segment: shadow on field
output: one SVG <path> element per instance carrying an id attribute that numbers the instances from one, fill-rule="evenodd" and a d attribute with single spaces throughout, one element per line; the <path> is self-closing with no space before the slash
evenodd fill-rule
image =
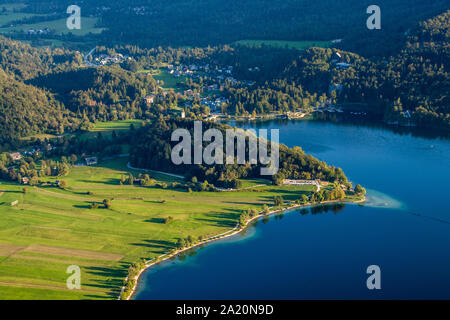
<path id="1" fill-rule="evenodd" d="M 152 249 L 156 249 L 157 250 L 152 250 L 152 252 L 157 253 L 165 253 L 170 249 L 174 248 L 175 244 L 169 241 L 161 240 L 144 240 L 143 243 L 130 243 L 130 245 L 145 247 Z"/>
<path id="2" fill-rule="evenodd" d="M 235 227 L 240 211 L 241 210 L 231 210 L 234 212 L 226 213 L 215 213 L 209 214 L 204 218 L 196 218 L 197 221 L 200 221 L 208 224 L 213 226 L 222 227 Z"/>
<path id="3" fill-rule="evenodd" d="M 120 185 L 120 179 L 116 179 L 110 178 L 102 181 L 90 180 L 78 180 L 81 182 L 86 183 L 99 184 L 116 185 Z"/>
<path id="4" fill-rule="evenodd" d="M 129 264 L 125 263 L 121 263 L 119 267 L 88 267 L 84 268 L 86 273 L 96 277 L 101 277 L 101 279 L 94 279 L 93 283 L 85 284 L 83 286 L 90 287 L 106 289 L 107 291 L 106 295 L 112 298 L 117 298 L 118 294 L 119 294 L 128 270 Z M 106 298 L 99 296 L 92 296 L 92 298 Z"/>
<path id="5" fill-rule="evenodd" d="M 83 205 L 73 205 L 74 208 L 83 209 L 90 209 L 90 204 L 87 204 Z M 101 204 L 100 202 L 92 202 L 94 203 Z"/>
<path id="6" fill-rule="evenodd" d="M 103 296 L 99 295 L 95 295 L 89 294 L 91 295 L 85 295 L 86 299 L 92 300 L 93 299 L 97 299 L 104 300 L 108 298 L 109 297 L 113 297 L 113 295 L 110 296 L 110 295 Z M 115 295 L 114 298 L 117 298 Z"/>
<path id="7" fill-rule="evenodd" d="M 230 204 L 243 205 L 257 205 L 260 203 L 256 202 L 247 202 L 231 201 L 225 201 L 224 203 Z"/>
<path id="8" fill-rule="evenodd" d="M 61 189 L 54 184 L 52 183 L 50 184 L 41 185 L 37 188 L 40 189 L 46 189 L 59 190 Z"/>
<path id="9" fill-rule="evenodd" d="M 272 190 L 268 190 L 271 194 L 278 195 L 282 194 L 280 195 L 282 196 L 284 200 L 295 200 L 300 198 L 302 194 L 308 195 L 310 193 L 309 191 L 291 190 L 284 190 L 270 189 Z M 263 198 L 270 201 L 273 201 L 273 196 L 264 196 Z"/>
<path id="10" fill-rule="evenodd" d="M 145 203 L 149 203 L 160 204 L 165 204 L 166 202 L 159 200 L 144 200 Z"/>
<path id="11" fill-rule="evenodd" d="M 165 224 L 165 219 L 163 218 L 153 218 L 146 220 L 143 222 L 147 222 L 161 224 Z"/>

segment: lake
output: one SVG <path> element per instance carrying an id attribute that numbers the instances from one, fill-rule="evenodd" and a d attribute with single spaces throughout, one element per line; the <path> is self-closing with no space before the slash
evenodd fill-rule
<path id="1" fill-rule="evenodd" d="M 369 191 L 366 205 L 346 204 L 287 211 L 282 217 L 272 217 L 266 221 L 258 221 L 243 234 L 205 246 L 173 261 L 167 262 L 144 272 L 134 299 L 437 299 L 450 298 L 450 211 L 449 207 L 450 189 L 450 143 L 449 139 L 417 134 L 391 131 L 387 128 L 311 121 L 272 122 L 238 124 L 242 128 L 265 129 L 280 129 L 280 142 L 290 147 L 299 146 L 306 152 L 328 163 L 342 168 L 351 182 L 361 184 Z M 369 276 L 366 272 L 369 265 L 378 265 L 381 270 L 381 290 L 367 290 L 366 281 Z"/>

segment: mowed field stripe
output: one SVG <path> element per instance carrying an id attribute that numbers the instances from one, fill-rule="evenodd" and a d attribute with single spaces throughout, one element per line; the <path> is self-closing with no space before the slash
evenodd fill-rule
<path id="1" fill-rule="evenodd" d="M 106 264 L 96 263 L 85 261 L 80 261 L 72 258 L 68 258 L 62 257 L 61 259 L 55 258 L 46 257 L 42 256 L 38 256 L 24 255 L 19 253 L 11 254 L 10 257 L 11 258 L 27 260 L 34 260 L 50 262 L 58 263 L 63 264 L 63 263 L 81 265 L 79 266 L 100 267 L 110 267 Z"/>
<path id="2" fill-rule="evenodd" d="M 34 192 L 50 196 L 64 199 L 69 200 L 79 201 L 83 202 L 90 201 L 90 202 L 95 201 L 95 199 L 89 198 L 80 197 L 76 196 L 59 193 L 46 190 L 39 188 L 34 188 L 33 190 Z"/>
<path id="3" fill-rule="evenodd" d="M 19 208 L 32 212 L 41 213 L 46 213 L 50 214 L 64 217 L 84 219 L 86 220 L 101 221 L 103 217 L 93 214 L 88 213 L 84 213 L 82 216 L 76 211 L 71 212 L 61 208 L 57 208 L 41 203 L 35 202 L 32 204 L 21 204 Z"/>
<path id="4" fill-rule="evenodd" d="M 23 251 L 30 252 L 46 254 L 68 256 L 89 259 L 111 261 L 118 261 L 122 259 L 123 255 L 119 254 L 94 251 L 75 249 L 59 247 L 46 246 L 34 244 L 25 248 Z"/>
<path id="5" fill-rule="evenodd" d="M 72 291 L 68 289 L 64 285 L 60 286 L 55 285 L 51 285 L 35 284 L 19 282 L 9 281 L 0 280 L 0 286 L 9 287 L 27 288 L 42 289 L 54 290 L 63 291 L 70 291 L 68 292 Z M 105 293 L 106 292 L 93 289 L 84 289 L 82 285 L 80 290 L 75 290 L 78 292 L 90 293 L 105 294 Z"/>

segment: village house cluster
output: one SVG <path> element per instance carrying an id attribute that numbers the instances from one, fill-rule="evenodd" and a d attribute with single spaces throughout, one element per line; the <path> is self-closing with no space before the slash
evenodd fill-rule
<path id="1" fill-rule="evenodd" d="M 40 29 L 28 29 L 23 31 L 24 34 L 27 35 L 46 35 L 51 33 L 51 30 L 47 27 L 48 28 Z"/>
<path id="2" fill-rule="evenodd" d="M 29 148 L 24 150 L 20 151 L 13 152 L 9 154 L 11 159 L 14 161 L 18 161 L 22 159 L 23 157 L 28 156 L 35 156 L 33 155 L 39 156 L 39 155 L 50 151 L 54 149 L 54 147 L 49 143 L 42 143 L 42 144 L 35 146 Z"/>
<path id="3" fill-rule="evenodd" d="M 229 104 L 229 100 L 224 96 L 223 92 L 226 87 L 249 87 L 255 85 L 254 81 L 241 80 L 236 79 L 233 74 L 234 68 L 228 65 L 219 65 L 214 62 L 207 63 L 182 63 L 175 65 L 171 64 L 167 65 L 166 72 L 173 77 L 191 79 L 196 81 L 187 81 L 194 84 L 177 94 L 179 98 L 183 98 L 180 107 L 186 110 L 192 109 L 195 106 L 207 107 L 209 111 L 203 117 L 212 121 L 223 116 L 222 112 L 223 106 Z M 276 114 L 275 117 L 294 119 L 302 118 L 311 113 L 317 112 L 344 113 L 343 109 L 336 106 L 334 101 L 331 97 L 333 93 L 340 94 L 343 88 L 342 84 L 338 83 L 331 83 L 329 87 L 329 97 L 322 101 L 318 101 L 316 105 L 307 110 L 300 109 L 293 112 L 287 112 L 283 114 Z M 348 70 L 352 65 L 344 55 L 335 50 L 330 59 L 331 65 L 338 70 Z M 163 93 L 147 95 L 144 99 L 147 104 L 152 104 L 161 99 L 161 95 L 168 94 L 164 89 Z M 249 67 L 248 72 L 261 72 L 260 66 Z M 343 40 L 336 39 L 336 44 Z M 403 115 L 406 119 L 409 113 Z M 250 120 L 255 118 L 249 115 Z"/>
<path id="4" fill-rule="evenodd" d="M 207 64 L 202 65 L 192 64 L 189 65 L 181 64 L 176 66 L 172 65 L 167 65 L 168 73 L 176 77 L 182 77 L 182 76 L 195 78 L 206 77 L 216 82 L 215 84 L 212 84 L 205 87 L 205 91 L 209 91 L 220 90 L 226 82 L 233 86 L 240 84 L 244 86 L 249 86 L 254 84 L 254 81 L 238 81 L 233 75 L 233 66 L 223 66 Z M 249 68 L 253 71 L 260 71 L 259 67 L 255 67 L 253 68 Z"/>
<path id="5" fill-rule="evenodd" d="M 176 77 L 187 77 L 195 79 L 201 78 L 207 78 L 209 83 L 205 85 L 202 89 L 206 95 L 204 96 L 194 90 L 190 89 L 185 90 L 183 94 L 187 99 L 185 106 L 191 109 L 194 99 L 200 99 L 200 105 L 208 107 L 212 114 L 212 116 L 220 114 L 222 105 L 230 102 L 220 94 L 224 90 L 226 83 L 230 86 L 252 86 L 256 82 L 252 81 L 237 80 L 233 75 L 234 66 L 226 66 L 214 65 L 207 63 L 209 64 L 181 64 L 176 66 L 172 65 L 167 65 L 168 73 Z M 260 71 L 259 67 L 255 67 L 250 71 Z"/>
<path id="6" fill-rule="evenodd" d="M 124 55 L 120 53 L 118 53 L 113 56 L 112 56 L 105 54 L 101 54 L 97 56 L 93 56 L 92 59 L 93 63 L 97 64 L 98 65 L 106 65 L 119 64 L 131 59 L 128 55 Z"/>
<path id="7" fill-rule="evenodd" d="M 231 76 L 233 71 L 233 67 L 231 66 L 222 67 L 218 66 L 212 66 L 209 64 L 200 65 L 194 64 L 187 65 L 181 64 L 176 66 L 172 65 L 168 65 L 168 69 L 169 73 L 177 77 L 198 74 L 198 72 L 204 72 L 206 75 L 211 76 L 215 74 L 219 78 L 225 79 L 226 75 Z M 219 77 L 220 74 L 223 77 Z"/>
<path id="8" fill-rule="evenodd" d="M 12 161 L 17 162 L 23 159 L 23 157 L 30 156 L 38 156 L 54 149 L 54 147 L 49 143 L 42 143 L 42 144 L 35 146 L 25 150 L 12 152 L 9 155 Z M 25 185 L 29 183 L 30 179 L 27 177 L 22 177 L 21 183 Z"/>
<path id="9" fill-rule="evenodd" d="M 193 107 L 194 103 L 203 106 L 208 107 L 213 117 L 219 115 L 223 104 L 228 104 L 230 101 L 220 94 L 224 89 L 226 82 L 231 86 L 235 86 L 239 84 L 244 85 L 251 85 L 255 82 L 240 82 L 233 77 L 233 66 L 228 66 L 222 67 L 217 65 L 213 67 L 209 64 L 200 65 L 196 64 L 181 64 L 176 66 L 172 65 L 167 65 L 167 73 L 175 77 L 183 77 L 195 79 L 204 78 L 208 78 L 208 83 L 201 88 L 202 94 L 196 89 L 187 89 L 178 94 L 179 98 L 184 97 L 184 102 L 182 107 L 189 109 Z M 169 91 L 161 88 L 160 93 L 156 94 L 150 94 L 144 97 L 144 101 L 148 104 L 154 104 L 157 100 L 166 98 Z M 184 111 L 180 111 L 180 117 L 185 117 Z"/>

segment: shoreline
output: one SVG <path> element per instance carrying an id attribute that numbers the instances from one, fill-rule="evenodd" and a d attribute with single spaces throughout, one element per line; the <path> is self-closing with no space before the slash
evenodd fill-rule
<path id="1" fill-rule="evenodd" d="M 270 121 L 277 120 L 302 120 L 307 121 L 312 120 L 313 112 L 309 113 L 305 113 L 301 115 L 296 116 L 292 115 L 293 116 L 287 116 L 283 113 L 275 114 L 266 114 L 263 116 L 259 116 L 255 118 L 249 117 L 239 116 L 219 117 L 212 119 L 206 119 L 211 120 L 219 122 L 228 122 L 233 121 L 238 122 L 251 122 L 253 123 Z"/>
<path id="2" fill-rule="evenodd" d="M 164 254 L 147 262 L 144 267 L 140 269 L 134 279 L 135 283 L 131 292 L 125 299 L 122 299 L 122 294 L 124 291 L 126 285 L 123 285 L 119 294 L 118 300 L 131 300 L 136 293 L 141 276 L 145 271 L 182 253 L 197 247 L 216 241 L 228 238 L 238 234 L 244 231 L 249 227 L 250 223 L 264 217 L 268 217 L 278 213 L 284 212 L 292 209 L 303 208 L 334 203 L 347 203 L 356 204 L 366 202 L 366 198 L 364 195 L 361 200 L 355 201 L 336 200 L 326 201 L 319 203 L 296 204 L 289 207 L 271 211 L 265 214 L 261 211 L 255 216 L 246 221 L 244 225 L 240 225 L 240 222 L 232 229 L 217 235 L 208 238 L 198 243 L 196 243 L 188 247 L 169 253 Z M 128 275 L 125 280 L 128 281 Z"/>

